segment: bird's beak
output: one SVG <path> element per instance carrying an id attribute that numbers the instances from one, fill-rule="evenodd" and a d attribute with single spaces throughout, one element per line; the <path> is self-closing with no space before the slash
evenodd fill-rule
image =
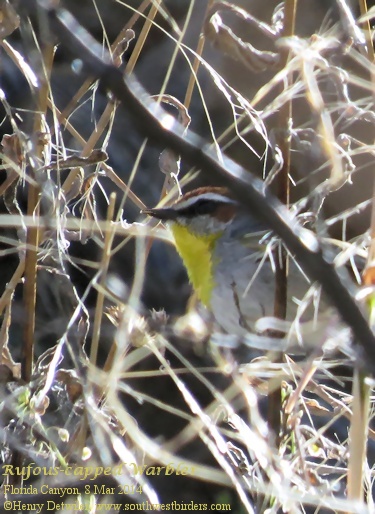
<path id="1" fill-rule="evenodd" d="M 178 214 L 175 209 L 168 207 L 163 208 L 145 209 L 141 211 L 142 213 L 164 221 L 173 220 L 177 218 Z"/>

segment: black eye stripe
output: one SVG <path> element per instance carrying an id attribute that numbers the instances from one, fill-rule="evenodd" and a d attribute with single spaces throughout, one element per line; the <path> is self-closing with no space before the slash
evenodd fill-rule
<path id="1" fill-rule="evenodd" d="M 210 214 L 214 213 L 219 206 L 223 203 L 218 201 L 213 200 L 203 199 L 199 199 L 193 204 L 178 210 L 179 215 L 186 217 L 193 217 L 199 215 L 203 215 Z"/>

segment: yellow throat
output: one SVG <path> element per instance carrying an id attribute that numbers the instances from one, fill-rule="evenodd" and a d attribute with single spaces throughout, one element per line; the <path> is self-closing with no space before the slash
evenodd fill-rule
<path id="1" fill-rule="evenodd" d="M 214 246 L 221 233 L 217 233 L 203 236 L 195 234 L 185 227 L 176 223 L 170 223 L 170 227 L 172 231 L 177 249 L 182 259 L 187 270 L 189 279 L 198 297 L 205 306 L 210 307 L 211 294 L 215 285 L 214 276 L 214 267 L 213 256 Z"/>

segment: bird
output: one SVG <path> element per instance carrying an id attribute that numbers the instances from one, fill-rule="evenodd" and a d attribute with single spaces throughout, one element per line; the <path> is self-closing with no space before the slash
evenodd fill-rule
<path id="1" fill-rule="evenodd" d="M 143 210 L 143 213 L 159 220 L 170 227 L 177 249 L 187 270 L 188 277 L 199 300 L 212 314 L 218 329 L 225 333 L 241 336 L 250 333 L 259 333 L 259 319 L 273 317 L 275 292 L 275 261 L 278 252 L 269 250 L 275 248 L 277 239 L 269 227 L 254 217 L 232 194 L 228 188 L 210 186 L 197 188 L 184 194 L 171 205 Z M 288 291 L 287 310 L 289 319 L 295 322 L 296 315 L 303 325 L 306 320 L 311 324 L 316 317 L 317 299 L 319 295 L 317 288 L 311 290 L 311 284 L 298 265 L 291 259 L 288 272 Z M 285 326 L 280 322 L 279 327 Z M 291 323 L 285 325 L 290 328 Z"/>

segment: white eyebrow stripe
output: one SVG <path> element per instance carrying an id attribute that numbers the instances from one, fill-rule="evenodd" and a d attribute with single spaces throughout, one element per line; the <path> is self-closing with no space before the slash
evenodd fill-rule
<path id="1" fill-rule="evenodd" d="M 210 200 L 220 202 L 224 204 L 235 204 L 236 202 L 232 199 L 223 195 L 216 193 L 208 192 L 202 194 L 198 196 L 194 196 L 185 200 L 178 201 L 175 205 L 176 210 L 182 210 L 189 207 L 193 205 L 198 201 L 203 199 L 206 200 Z"/>

